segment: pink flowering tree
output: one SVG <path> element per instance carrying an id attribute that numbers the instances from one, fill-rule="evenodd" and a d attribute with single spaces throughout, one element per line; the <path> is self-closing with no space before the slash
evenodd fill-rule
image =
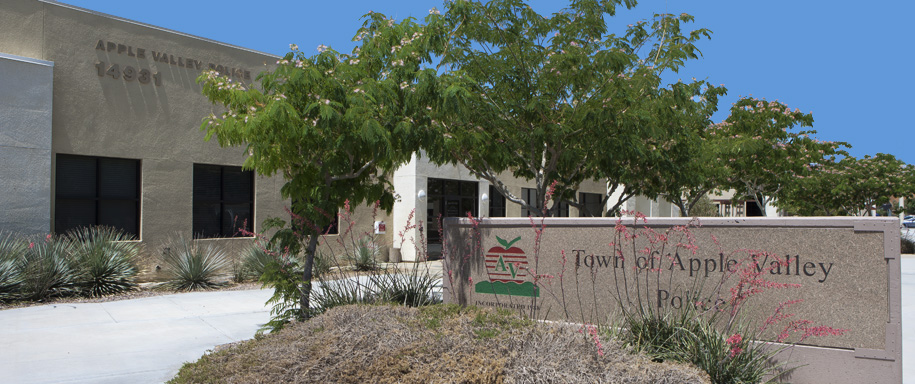
<path id="1" fill-rule="evenodd" d="M 440 141 L 426 151 L 435 162 L 463 164 L 474 175 L 493 184 L 506 199 L 538 214 L 551 215 L 551 206 L 538 209 L 553 181 L 557 181 L 553 203 L 566 202 L 581 209 L 575 191 L 583 180 L 608 180 L 608 189 L 603 202 L 616 192 L 623 197 L 608 211 L 613 212 L 629 198 L 638 194 L 653 196 L 662 191 L 653 180 L 660 174 L 677 171 L 675 165 L 688 154 L 692 139 L 703 128 L 683 122 L 693 100 L 721 91 L 702 82 L 663 84 L 661 74 L 668 70 L 676 71 L 688 60 L 700 57 L 696 44 L 711 33 L 705 29 L 685 31 L 683 25 L 694 20 L 690 15 L 659 14 L 651 21 L 640 21 L 612 33 L 607 22 L 620 6 L 633 7 L 635 0 L 576 1 L 553 15 L 540 15 L 521 0 L 494 0 L 487 3 L 458 0 L 448 3 L 446 11 L 427 17 L 427 28 L 432 37 L 430 48 L 440 59 L 441 76 L 423 86 L 430 101 L 430 127 L 440 134 Z M 536 187 L 533 201 L 526 201 L 505 186 L 506 177 L 528 180 Z"/>
<path id="2" fill-rule="evenodd" d="M 347 200 L 354 205 L 378 201 L 381 208 L 391 210 L 395 197 L 388 177 L 394 169 L 408 161 L 425 139 L 411 117 L 414 103 L 413 87 L 422 63 L 428 59 L 420 48 L 425 44 L 421 26 L 409 19 L 398 23 L 378 13 L 369 13 L 354 39 L 360 43 L 350 54 L 344 54 L 322 45 L 314 55 L 307 54 L 293 45 L 290 52 L 270 70 L 258 75 L 259 87 L 236 82 L 216 72 L 206 72 L 198 79 L 206 96 L 224 112 L 205 117 L 202 126 L 208 140 L 215 137 L 221 146 L 244 146 L 246 156 L 244 167 L 265 175 L 280 175 L 285 181 L 280 193 L 293 202 L 291 214 L 298 223 L 296 232 L 306 256 L 301 286 L 299 318 L 307 318 L 314 257 L 321 229 L 328 225 Z"/>
<path id="3" fill-rule="evenodd" d="M 817 131 L 800 129 L 813 126 L 812 113 L 804 113 L 796 109 L 792 110 L 785 104 L 775 101 L 746 97 L 740 99 L 732 106 L 730 114 L 724 122 L 715 126 L 716 134 L 724 138 L 725 142 L 721 159 L 730 170 L 727 185 L 755 201 L 764 212 L 766 206 L 784 197 L 786 189 L 807 171 L 810 165 L 823 163 L 831 156 L 845 153 L 841 147 L 848 147 L 847 143 L 822 141 L 809 137 Z"/>
<path id="4" fill-rule="evenodd" d="M 869 215 L 882 204 L 888 203 L 891 196 L 912 196 L 915 192 L 915 185 L 911 181 L 912 168 L 892 155 L 879 153 L 874 156 L 867 155 L 860 159 L 848 156 L 836 161 L 828 161 L 810 166 L 788 189 L 782 203 L 790 212 L 802 215 Z"/>

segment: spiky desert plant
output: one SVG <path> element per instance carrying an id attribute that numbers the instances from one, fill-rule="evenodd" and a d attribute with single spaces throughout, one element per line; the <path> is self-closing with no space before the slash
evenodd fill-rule
<path id="1" fill-rule="evenodd" d="M 365 237 L 358 241 L 353 250 L 344 254 L 344 259 L 350 262 L 357 271 L 372 271 L 378 269 L 378 264 L 377 259 L 378 249 L 372 241 L 371 237 Z"/>
<path id="2" fill-rule="evenodd" d="M 279 259 L 279 253 L 271 249 L 264 248 L 266 244 L 258 242 L 252 242 L 243 252 L 242 268 L 245 278 L 249 278 L 255 280 L 259 280 L 266 268 L 271 263 L 276 263 Z"/>
<path id="3" fill-rule="evenodd" d="M 386 269 L 381 273 L 370 276 L 371 280 L 379 292 L 379 300 L 405 306 L 414 307 L 429 305 L 441 302 L 441 297 L 437 296 L 436 292 L 441 283 L 441 275 L 416 265 L 410 272 L 402 272 L 394 268 Z"/>
<path id="4" fill-rule="evenodd" d="M 0 234 L 0 302 L 12 300 L 16 299 L 19 295 L 20 286 L 22 282 L 22 276 L 17 266 L 27 247 L 25 242 L 11 233 Z"/>
<path id="5" fill-rule="evenodd" d="M 101 226 L 80 228 L 67 234 L 72 243 L 74 266 L 77 272 L 78 285 L 83 295 L 91 297 L 97 297 L 129 291 L 137 287 L 135 280 L 138 270 L 137 261 L 139 250 L 138 245 L 132 236 L 114 228 Z"/>
<path id="6" fill-rule="evenodd" d="M 71 249 L 71 241 L 63 236 L 48 235 L 44 240 L 31 242 L 30 246 L 19 260 L 16 267 L 21 275 L 22 281 L 20 287 L 20 297 L 27 300 L 39 301 L 54 296 L 65 296 L 76 292 L 77 275 L 70 257 Z"/>
<path id="7" fill-rule="evenodd" d="M 181 235 L 177 235 L 167 241 L 166 250 L 163 254 L 163 261 L 166 266 L 166 275 L 168 279 L 166 286 L 179 291 L 189 291 L 214 288 L 223 284 L 217 280 L 225 271 L 229 264 L 229 260 L 225 251 L 214 242 L 202 243 Z"/>

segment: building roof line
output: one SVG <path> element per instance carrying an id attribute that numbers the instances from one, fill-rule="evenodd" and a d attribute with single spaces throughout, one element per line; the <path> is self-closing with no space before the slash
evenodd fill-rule
<path id="1" fill-rule="evenodd" d="M 231 48 L 268 56 L 275 58 L 282 58 L 280 56 L 248 48 L 210 39 L 195 35 L 162 27 L 125 18 L 113 15 L 64 3 L 54 0 L 36 0 L 42 3 L 57 6 L 116 20 L 152 29 L 195 39 Z"/>
<path id="2" fill-rule="evenodd" d="M 55 62 L 45 60 L 37 59 L 29 57 L 21 56 L 10 54 L 0 52 L 0 58 L 18 61 L 35 64 L 53 67 Z"/>

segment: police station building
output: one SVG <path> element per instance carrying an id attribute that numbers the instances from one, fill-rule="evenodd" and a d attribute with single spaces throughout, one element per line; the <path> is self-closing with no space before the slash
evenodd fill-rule
<path id="1" fill-rule="evenodd" d="M 254 83 L 259 72 L 271 69 L 279 57 L 48 0 L 3 0 L 0 4 L 0 230 L 26 234 L 63 233 L 76 227 L 98 225 L 114 226 L 134 235 L 150 253 L 175 232 L 228 243 L 249 241 L 237 232 L 240 226 L 255 232 L 266 217 L 284 217 L 287 203 L 280 197 L 281 177 L 262 177 L 241 169 L 244 157 L 242 148 L 220 148 L 215 141 L 205 142 L 199 127 L 204 116 L 221 111 L 201 95 L 201 88 L 195 81 L 203 70 L 214 69 L 245 83 Z M 461 167 L 435 166 L 418 156 L 392 176 L 399 199 L 392 213 L 372 218 L 366 209 L 357 212 L 357 219 L 384 222 L 387 231 L 378 231 L 376 240 L 409 261 L 417 258 L 409 238 L 427 237 L 433 250 L 439 239 L 431 224 L 437 216 L 528 216 L 517 204 L 508 204 L 487 182 L 478 180 Z M 668 203 L 635 198 L 628 208 L 641 210 L 653 216 L 677 215 Z M 605 192 L 605 183 L 593 182 L 583 184 L 579 198 L 588 205 Z M 514 195 L 524 198 L 533 193 L 522 179 L 506 182 Z M 427 224 L 425 235 L 407 226 L 409 219 Z M 579 216 L 577 209 L 560 206 L 559 216 Z M 401 253 L 401 239 L 395 238 L 400 231 L 408 238 Z"/>

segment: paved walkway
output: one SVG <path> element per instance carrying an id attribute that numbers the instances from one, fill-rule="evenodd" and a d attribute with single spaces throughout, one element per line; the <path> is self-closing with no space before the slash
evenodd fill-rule
<path id="1" fill-rule="evenodd" d="M 160 383 L 172 378 L 184 362 L 197 360 L 206 351 L 218 345 L 252 338 L 260 325 L 269 320 L 269 309 L 264 304 L 271 295 L 271 290 L 248 290 L 242 291 L 203 292 L 179 294 L 103 303 L 57 304 L 0 311 L 0 383 Z"/>
<path id="2" fill-rule="evenodd" d="M 911 255 L 906 255 L 901 258 L 902 308 L 901 314 L 902 320 L 903 348 L 903 382 L 906 384 L 915 384 L 915 256 Z"/>
<path id="3" fill-rule="evenodd" d="M 197 360 L 204 352 L 218 345 L 252 338 L 259 326 L 269 320 L 269 309 L 263 305 L 272 293 L 268 289 L 241 291 L 204 292 L 180 294 L 104 303 L 58 304 L 0 311 L 0 383 L 158 383 L 172 378 L 184 362 Z M 903 349 L 904 361 L 912 361 L 915 356 L 915 255 L 902 257 L 902 289 Z M 915 363 L 904 364 L 904 383 L 915 384 Z"/>

